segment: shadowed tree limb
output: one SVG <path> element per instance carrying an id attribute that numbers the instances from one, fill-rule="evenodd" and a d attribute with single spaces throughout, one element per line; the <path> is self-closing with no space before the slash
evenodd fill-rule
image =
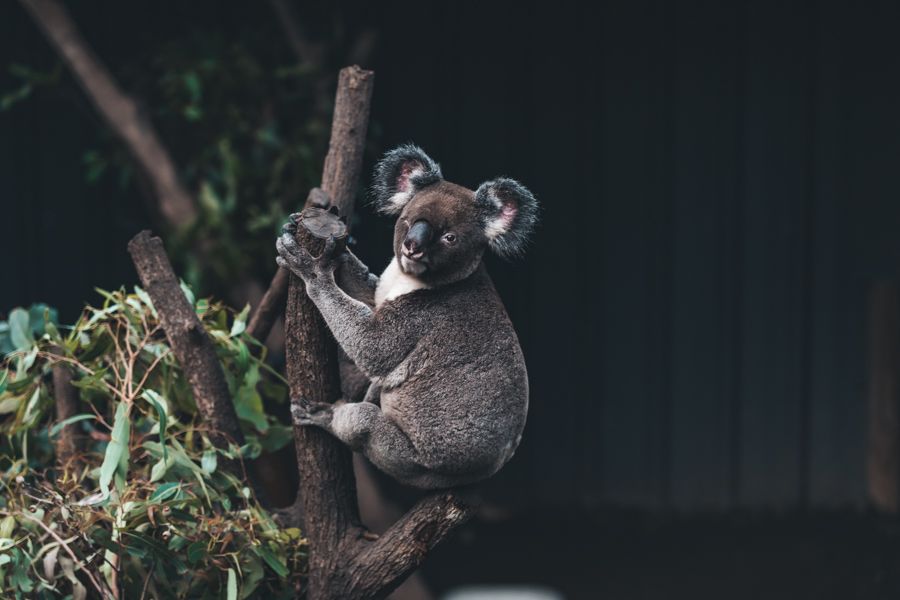
<path id="1" fill-rule="evenodd" d="M 340 578 L 346 582 L 346 595 L 340 593 L 334 597 L 381 598 L 390 593 L 421 564 L 431 549 L 445 539 L 455 528 L 469 520 L 476 513 L 476 506 L 463 492 L 453 490 L 430 495 L 422 499 L 396 523 L 374 542 L 360 542 L 364 548 L 347 565 L 345 572 L 340 573 Z"/>
<path id="2" fill-rule="evenodd" d="M 141 114 L 137 102 L 120 89 L 103 63 L 97 58 L 81 35 L 69 12 L 59 0 L 19 0 L 71 71 L 74 77 L 106 123 L 130 153 L 149 183 L 161 215 L 169 225 L 176 229 L 187 226 L 196 219 L 198 212 L 194 199 L 180 183 L 175 165 L 149 121 Z"/>

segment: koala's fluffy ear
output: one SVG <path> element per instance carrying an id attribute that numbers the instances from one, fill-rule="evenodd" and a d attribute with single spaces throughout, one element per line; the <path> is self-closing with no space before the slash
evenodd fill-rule
<path id="1" fill-rule="evenodd" d="M 476 192 L 475 199 L 482 225 L 491 247 L 497 254 L 505 258 L 510 258 L 522 255 L 529 237 L 538 219 L 538 202 L 529 190 L 515 180 L 503 177 L 481 184 Z"/>
<path id="2" fill-rule="evenodd" d="M 372 185 L 373 203 L 378 211 L 386 215 L 398 214 L 417 191 L 423 187 L 439 181 L 442 177 L 440 166 L 418 147 L 412 144 L 405 144 L 386 153 L 376 166 L 373 187 Z"/>

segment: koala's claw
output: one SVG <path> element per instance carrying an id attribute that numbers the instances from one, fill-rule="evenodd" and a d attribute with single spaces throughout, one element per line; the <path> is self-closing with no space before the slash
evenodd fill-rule
<path id="1" fill-rule="evenodd" d="M 292 400 L 291 407 L 291 411 L 294 422 L 303 425 L 326 426 L 330 424 L 333 410 L 333 406 L 327 403 L 311 402 L 300 398 Z"/>
<path id="2" fill-rule="evenodd" d="M 291 233 L 285 233 L 276 240 L 276 248 L 281 260 L 277 261 L 279 265 L 288 269 L 295 274 L 304 279 L 311 279 L 316 277 L 314 264 L 315 260 L 309 253 L 298 244 Z"/>
<path id="3" fill-rule="evenodd" d="M 336 251 L 337 241 L 332 235 L 326 242 L 323 251 L 318 257 L 314 257 L 296 241 L 292 233 L 287 231 L 276 240 L 276 248 L 282 261 L 277 261 L 279 265 L 288 269 L 305 280 L 317 279 L 321 275 L 325 275 L 334 271 L 339 261 L 339 255 Z"/>

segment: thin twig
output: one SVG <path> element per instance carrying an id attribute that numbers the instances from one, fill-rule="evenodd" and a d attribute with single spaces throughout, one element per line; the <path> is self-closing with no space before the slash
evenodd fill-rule
<path id="1" fill-rule="evenodd" d="M 150 580 L 156 565 L 156 561 L 155 558 L 149 569 L 143 585 L 140 600 L 144 600 L 146 596 L 149 586 Z"/>
<path id="2" fill-rule="evenodd" d="M 150 374 L 162 359 L 169 355 L 171 351 L 167 350 L 158 356 L 149 366 L 143 376 L 136 389 L 134 393 L 136 396 L 140 392 L 144 385 Z"/>

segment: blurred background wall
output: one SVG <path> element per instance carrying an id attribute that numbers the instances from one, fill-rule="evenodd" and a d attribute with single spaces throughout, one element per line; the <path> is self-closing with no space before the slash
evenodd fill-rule
<path id="1" fill-rule="evenodd" d="M 297 17 L 313 41 L 343 40 L 322 67 L 337 70 L 356 36 L 372 36 L 363 65 L 377 71 L 367 171 L 384 149 L 413 140 L 441 163 L 447 179 L 472 187 L 501 173 L 522 180 L 543 202 L 543 221 L 525 260 L 509 264 L 492 259 L 489 265 L 523 342 L 532 385 L 530 421 L 517 458 L 488 485 L 489 496 L 505 510 L 616 507 L 685 511 L 865 507 L 867 299 L 874 282 L 900 276 L 900 78 L 898 74 L 900 5 L 895 2 L 777 1 L 440 2 L 296 4 Z M 134 182 L 121 185 L 113 174 L 88 181 L 89 150 L 114 148 L 80 91 L 63 70 L 58 84 L 0 112 L 0 311 L 39 300 L 58 306 L 64 321 L 72 322 L 96 286 L 108 288 L 137 282 L 124 246 L 139 229 L 159 226 Z M 212 31 L 223 40 L 272 40 L 264 60 L 273 67 L 291 64 L 292 56 L 268 3 L 90 1 L 69 4 L 87 40 L 125 86 L 145 56 L 170 40 Z M 58 60 L 20 6 L 8 1 L 0 6 L 0 61 L 52 71 Z M 391 224 L 363 208 L 355 230 L 359 252 L 377 271 L 389 260 Z M 274 271 L 273 250 L 253 268 L 262 282 Z M 13 91 L 20 82 L 12 71 L 0 76 L 0 92 Z M 306 191 L 284 196 L 284 209 L 301 206 Z M 319 172 L 322 147 L 313 145 L 308 163 Z M 260 236 L 275 238 L 274 224 Z"/>

